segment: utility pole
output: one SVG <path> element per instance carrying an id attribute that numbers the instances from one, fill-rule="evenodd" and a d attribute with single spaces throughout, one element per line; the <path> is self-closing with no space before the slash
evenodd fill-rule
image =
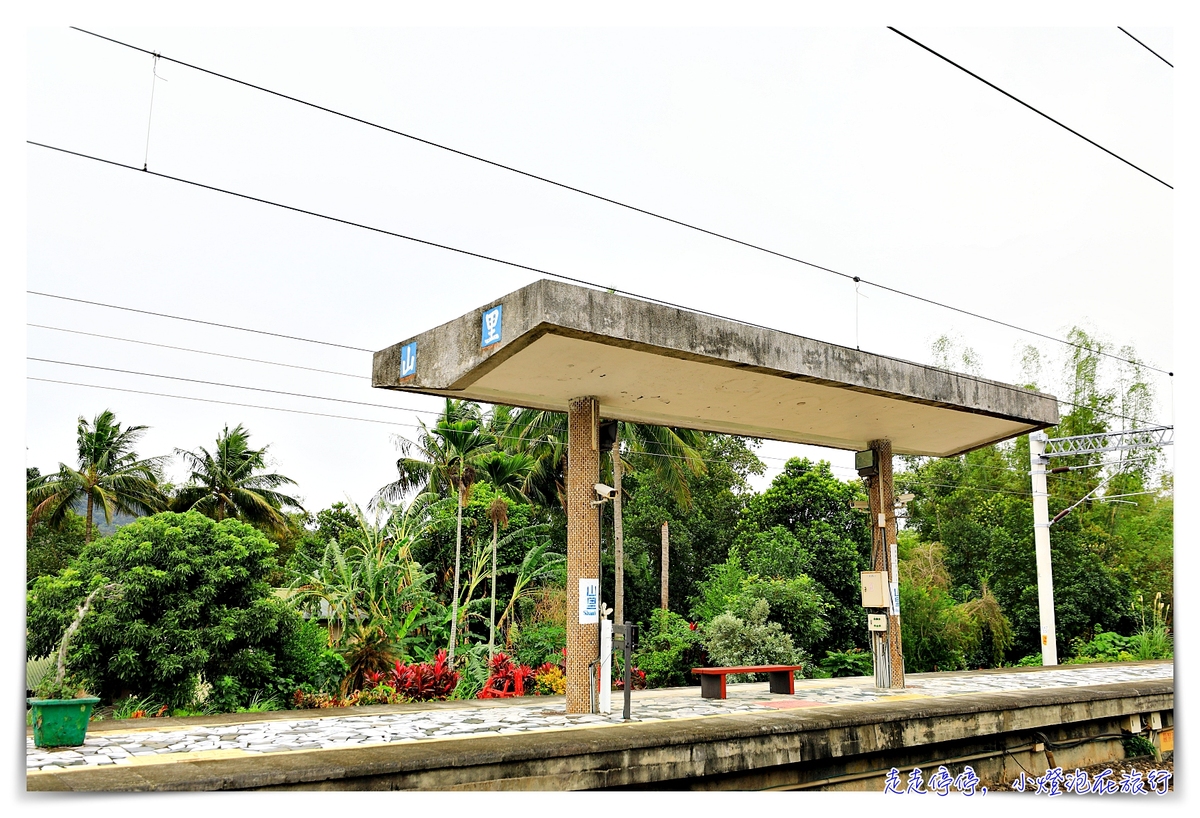
<path id="1" fill-rule="evenodd" d="M 1048 438 L 1045 433 L 1040 431 L 1029 434 L 1035 549 L 1037 573 L 1042 663 L 1044 667 L 1058 665 L 1056 636 L 1050 538 L 1050 524 L 1048 510 L 1048 493 L 1046 475 L 1049 461 L 1045 454 Z"/>
<path id="2" fill-rule="evenodd" d="M 1049 467 L 1052 458 L 1085 455 L 1097 455 L 1109 452 L 1159 448 L 1173 443 L 1173 426 L 1154 426 L 1144 428 L 1056 438 L 1049 438 L 1043 431 L 1029 434 L 1035 545 L 1043 666 L 1057 665 L 1057 653 L 1050 536 L 1051 526 L 1080 504 L 1100 490 L 1115 474 L 1100 483 L 1083 497 L 1050 520 L 1048 510 L 1048 492 L 1046 475 L 1106 465 L 1102 462 L 1075 466 Z"/>

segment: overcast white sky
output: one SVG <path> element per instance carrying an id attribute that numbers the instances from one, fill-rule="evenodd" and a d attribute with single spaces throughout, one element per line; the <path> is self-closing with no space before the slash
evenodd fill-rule
<path id="1" fill-rule="evenodd" d="M 1171 317 L 1161 309 L 1172 296 L 1172 191 L 1020 106 L 883 27 L 696 29 L 156 29 L 94 24 L 98 33 L 866 278 L 1058 336 L 1079 323 L 1167 368 L 1174 366 Z M 1051 359 L 1065 348 L 863 285 L 857 338 L 852 282 L 570 193 L 163 61 L 159 63 L 148 149 L 150 169 L 810 336 L 917 361 L 931 361 L 931 339 L 947 332 L 976 350 L 986 377 L 1019 381 L 1018 347 L 1032 341 Z M 534 274 L 34 147 L 28 147 L 28 289 L 378 350 L 533 281 Z M 223 424 L 245 423 L 313 511 L 348 495 L 361 503 L 392 476 L 396 452 L 389 438 L 439 401 L 370 389 L 370 354 L 28 296 L 27 322 L 350 373 L 354 379 L 29 327 L 26 350 L 31 357 L 378 404 L 364 406 L 30 361 L 32 377 L 390 421 L 387 425 L 28 381 L 27 463 L 48 470 L 73 457 L 75 419 L 111 407 L 123 422 L 150 425 L 141 448 L 146 455 L 211 444 Z M 899 28 L 1157 176 L 1172 182 L 1172 69 L 1113 26 L 1058 28 L 943 28 L 915 25 Z M 153 58 L 58 26 L 28 34 L 28 139 L 140 167 L 146 155 Z M 765 482 L 797 451 L 828 458 L 850 476 L 851 453 L 768 443 Z M 1130 26 L 1129 30 L 1173 63 L 1172 29 Z M 1158 377 L 1161 420 L 1171 421 L 1170 387 Z"/>

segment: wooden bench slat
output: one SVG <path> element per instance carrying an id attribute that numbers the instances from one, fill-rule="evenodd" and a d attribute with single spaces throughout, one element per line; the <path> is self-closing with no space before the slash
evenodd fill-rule
<path id="1" fill-rule="evenodd" d="M 801 670 L 804 666 L 800 665 L 788 666 L 790 665 L 770 665 L 765 666 L 720 667 L 716 668 L 695 668 L 690 671 L 698 675 L 706 674 L 719 675 L 745 673 L 759 673 Z"/>

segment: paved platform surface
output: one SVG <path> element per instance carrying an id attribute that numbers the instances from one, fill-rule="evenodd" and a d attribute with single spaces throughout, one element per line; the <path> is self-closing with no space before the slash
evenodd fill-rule
<path id="1" fill-rule="evenodd" d="M 566 714 L 563 696 L 499 700 L 298 711 L 259 715 L 243 714 L 184 720 L 174 719 L 93 723 L 84 746 L 54 750 L 37 749 L 27 736 L 27 773 L 102 766 L 156 764 L 214 758 L 452 739 L 489 733 L 502 734 L 595 727 L 622 724 L 620 693 L 613 691 L 614 714 Z M 796 681 L 796 694 L 770 694 L 767 683 L 729 684 L 726 700 L 701 699 L 698 686 L 634 692 L 631 721 L 642 723 L 797 708 L 976 694 L 980 693 L 1096 685 L 1174 678 L 1171 661 L 947 673 L 909 674 L 906 689 L 878 690 L 869 677 Z"/>

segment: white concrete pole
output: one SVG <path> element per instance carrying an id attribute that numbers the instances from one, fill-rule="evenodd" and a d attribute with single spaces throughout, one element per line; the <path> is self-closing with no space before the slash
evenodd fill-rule
<path id="1" fill-rule="evenodd" d="M 1054 599 L 1051 557 L 1050 528 L 1046 474 L 1049 462 L 1045 455 L 1048 436 L 1041 431 L 1029 434 L 1036 563 L 1037 571 L 1042 660 L 1044 666 L 1058 665 L 1056 640 Z"/>
<path id="2" fill-rule="evenodd" d="M 605 617 L 601 622 L 600 649 L 601 659 L 599 675 L 599 712 L 603 714 L 611 714 L 611 685 L 613 621 Z"/>

